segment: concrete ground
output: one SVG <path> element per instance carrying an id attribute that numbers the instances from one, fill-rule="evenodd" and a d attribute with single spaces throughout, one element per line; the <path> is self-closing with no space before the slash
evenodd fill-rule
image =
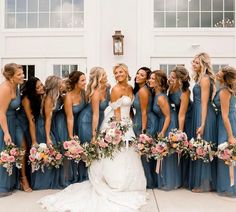
<path id="1" fill-rule="evenodd" d="M 155 190 L 148 190 L 149 196 L 148 204 L 141 209 L 140 212 L 207 212 L 232 212 L 236 211 L 236 198 L 231 198 L 218 196 L 216 193 L 194 193 L 190 191 L 183 189 L 172 191 L 167 191 L 169 192 L 153 189 Z M 4 198 L 0 198 L 0 212 L 47 212 L 39 206 L 36 202 L 38 200 L 43 196 L 57 192 L 57 190 L 41 190 L 39 191 L 34 191 L 31 193 L 26 193 L 21 191 L 17 191 L 13 193 L 13 195 Z"/>

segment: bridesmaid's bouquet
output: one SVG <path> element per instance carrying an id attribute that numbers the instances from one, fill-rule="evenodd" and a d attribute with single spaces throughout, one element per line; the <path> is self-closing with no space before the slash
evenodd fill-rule
<path id="1" fill-rule="evenodd" d="M 169 152 L 168 145 L 168 138 L 166 137 L 158 137 L 154 142 L 151 148 L 151 155 L 154 159 L 158 160 L 162 160 Z"/>
<path id="2" fill-rule="evenodd" d="M 171 154 L 176 152 L 179 156 L 180 154 L 184 155 L 188 153 L 188 148 L 189 144 L 188 139 L 186 133 L 182 132 L 181 130 L 173 129 L 172 129 L 168 136 L 169 142 L 168 140 L 169 146 L 169 153 Z"/>
<path id="3" fill-rule="evenodd" d="M 17 147 L 16 145 L 12 143 L 13 144 L 6 145 L 4 149 L 0 152 L 0 165 L 7 169 L 6 170 L 9 176 L 12 175 L 13 169 L 14 165 L 15 166 L 19 169 L 22 168 L 22 161 L 25 154 L 25 150 L 21 150 L 23 149 Z"/>
<path id="4" fill-rule="evenodd" d="M 63 161 L 63 156 L 55 146 L 52 146 L 48 147 L 47 144 L 43 143 L 42 143 L 34 145 L 30 150 L 29 161 L 29 162 L 31 165 L 32 169 L 32 173 L 40 169 L 44 172 L 44 168 L 47 167 L 52 167 L 59 168 Z"/>
<path id="5" fill-rule="evenodd" d="M 236 145 L 234 144 L 230 144 L 227 142 L 225 142 L 219 145 L 217 150 L 216 155 L 219 159 L 222 159 L 225 163 L 226 165 L 231 166 L 231 165 L 236 166 Z"/>
<path id="6" fill-rule="evenodd" d="M 91 143 L 87 143 L 87 142 L 82 145 L 84 150 L 83 155 L 81 156 L 83 161 L 85 162 L 87 167 L 91 165 L 92 161 L 100 159 L 99 158 L 99 153 L 98 155 L 97 145 Z"/>
<path id="7" fill-rule="evenodd" d="M 189 155 L 191 159 L 192 160 L 196 160 L 201 159 L 205 162 L 209 162 L 212 161 L 214 156 L 215 156 L 215 145 L 210 142 L 208 142 L 200 138 L 194 139 L 192 138 L 189 142 Z"/>

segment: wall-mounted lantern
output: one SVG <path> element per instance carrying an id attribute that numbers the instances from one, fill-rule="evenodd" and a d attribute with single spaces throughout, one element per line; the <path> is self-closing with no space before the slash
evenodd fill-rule
<path id="1" fill-rule="evenodd" d="M 115 31 L 115 34 L 111 37 L 113 37 L 113 54 L 116 55 L 123 55 L 124 53 L 124 42 L 123 44 L 124 35 L 121 34 L 121 31 Z"/>

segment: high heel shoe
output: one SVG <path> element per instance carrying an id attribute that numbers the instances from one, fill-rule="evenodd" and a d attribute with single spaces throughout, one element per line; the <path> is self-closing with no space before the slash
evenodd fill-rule
<path id="1" fill-rule="evenodd" d="M 24 177 L 21 177 L 20 184 L 21 190 L 25 191 L 26 192 L 32 192 L 32 189 L 30 187 L 27 179 L 25 175 Z"/>

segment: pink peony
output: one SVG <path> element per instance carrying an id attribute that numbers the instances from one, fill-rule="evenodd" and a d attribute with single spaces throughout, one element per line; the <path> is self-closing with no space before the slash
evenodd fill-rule
<path id="1" fill-rule="evenodd" d="M 7 160 L 10 162 L 15 162 L 15 157 L 13 156 L 9 156 Z"/>

